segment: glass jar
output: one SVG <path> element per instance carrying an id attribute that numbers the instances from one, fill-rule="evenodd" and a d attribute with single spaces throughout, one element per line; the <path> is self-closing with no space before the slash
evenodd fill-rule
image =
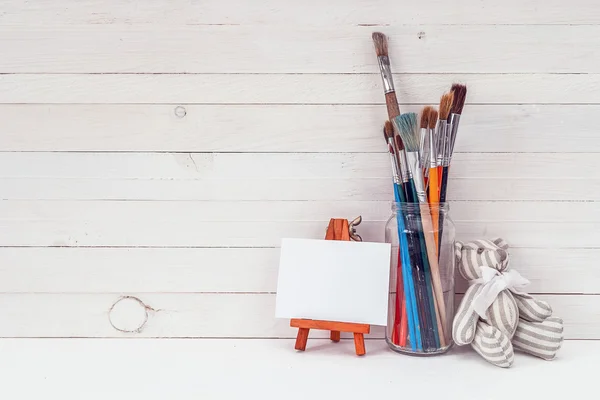
<path id="1" fill-rule="evenodd" d="M 388 321 L 386 332 L 386 341 L 392 350 L 413 355 L 426 355 L 445 353 L 452 345 L 452 324 L 454 313 L 454 258 L 455 227 L 449 215 L 449 207 L 447 203 L 434 204 L 404 203 L 393 203 L 392 214 L 385 227 L 385 239 L 392 247 Z"/>

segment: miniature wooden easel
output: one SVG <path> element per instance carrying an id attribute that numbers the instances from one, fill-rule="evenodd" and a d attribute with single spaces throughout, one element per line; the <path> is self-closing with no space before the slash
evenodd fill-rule
<path id="1" fill-rule="evenodd" d="M 330 339 L 334 342 L 340 342 L 341 332 L 353 332 L 356 354 L 360 356 L 366 353 L 364 338 L 364 334 L 370 333 L 370 324 L 365 324 L 305 319 L 292 319 L 290 323 L 291 327 L 298 328 L 298 332 L 295 347 L 296 350 L 305 351 L 310 329 L 330 330 Z M 354 226 L 359 225 L 361 221 L 361 216 L 350 223 L 344 219 L 331 219 L 327 231 L 325 240 L 343 240 L 347 241 L 351 240 L 361 241 L 361 237 L 355 233 Z"/>

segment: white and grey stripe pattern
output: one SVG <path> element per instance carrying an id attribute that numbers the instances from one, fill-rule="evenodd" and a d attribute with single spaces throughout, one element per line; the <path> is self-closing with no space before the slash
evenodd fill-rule
<path id="1" fill-rule="evenodd" d="M 456 243 L 456 256 L 458 261 L 459 271 L 464 278 L 470 281 L 480 278 L 481 274 L 480 266 L 494 267 L 501 271 L 505 270 L 508 265 L 508 255 L 506 251 L 507 245 L 501 238 L 495 241 L 479 240 L 462 244 Z M 456 313 L 453 325 L 453 337 L 456 345 L 464 345 L 472 342 L 475 334 L 476 323 L 479 318 L 472 308 L 473 298 L 481 291 L 482 284 L 472 284 L 468 289 Z M 502 292 L 486 312 L 486 319 L 491 324 L 498 327 L 505 334 L 511 338 L 515 331 L 518 319 L 518 312 L 515 300 L 510 292 Z"/>
<path id="2" fill-rule="evenodd" d="M 453 324 L 453 339 L 458 346 L 469 344 L 488 362 L 501 367 L 510 367 L 514 360 L 514 349 L 522 351 L 547 360 L 554 359 L 563 342 L 563 320 L 552 316 L 552 310 L 548 303 L 538 300 L 526 293 L 517 293 L 507 290 L 500 292 L 486 312 L 485 320 L 479 318 L 473 307 L 473 300 L 483 287 L 482 283 L 472 283 L 481 277 L 481 266 L 494 268 L 501 272 L 508 270 L 508 246 L 503 239 L 495 239 L 494 241 L 480 240 L 462 244 L 457 242 L 455 250 L 459 271 L 463 277 L 471 283 L 457 311 Z"/>
<path id="3" fill-rule="evenodd" d="M 498 296 L 488 309 L 486 313 L 486 321 L 491 325 L 498 328 L 503 333 L 510 338 L 512 338 L 516 330 L 519 319 L 519 312 L 514 298 L 511 292 L 506 290 L 499 293 Z"/>
<path id="4" fill-rule="evenodd" d="M 530 295 L 525 293 L 514 293 L 514 297 L 518 308 L 520 317 L 528 321 L 535 322 L 541 322 L 543 321 L 552 315 L 552 308 L 547 302 L 536 299 Z"/>
<path id="5" fill-rule="evenodd" d="M 481 355 L 485 360 L 500 367 L 507 368 L 513 364 L 514 360 L 514 355 L 513 346 L 509 338 L 498 329 L 485 323 L 486 322 L 479 321 L 477 325 L 476 335 L 471 345 L 475 351 Z"/>
<path id="6" fill-rule="evenodd" d="M 496 245 L 493 241 L 485 240 L 479 240 L 463 244 L 456 243 L 456 255 L 459 266 L 459 271 L 464 278 L 469 281 L 481 278 L 480 266 L 485 266 L 496 269 L 501 272 L 505 271 L 508 267 L 508 254 L 506 250 Z M 504 243 L 501 239 L 497 239 L 500 243 Z"/>
<path id="7" fill-rule="evenodd" d="M 480 291 L 483 286 L 482 284 L 474 284 L 469 287 L 466 292 L 455 315 L 452 332 L 454 342 L 459 346 L 465 345 L 471 343 L 475 337 L 476 325 L 479 318 L 478 314 L 473 310 L 473 299 Z"/>
<path id="8" fill-rule="evenodd" d="M 495 245 L 504 250 L 507 250 L 509 246 L 508 247 L 508 243 L 501 238 L 495 238 L 497 239 L 493 239 L 492 241 Z"/>
<path id="9" fill-rule="evenodd" d="M 512 341 L 514 348 L 546 360 L 551 360 L 555 358 L 557 352 L 562 345 L 563 339 L 563 322 L 561 318 L 557 317 L 550 317 L 542 322 L 531 322 L 521 319 L 518 326 Z"/>

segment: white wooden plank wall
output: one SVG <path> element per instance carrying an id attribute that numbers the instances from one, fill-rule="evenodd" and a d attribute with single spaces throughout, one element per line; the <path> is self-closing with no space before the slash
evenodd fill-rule
<path id="1" fill-rule="evenodd" d="M 600 339 L 600 176 L 600 140 L 595 116 L 600 110 L 600 9 L 594 0 L 561 1 L 479 0 L 404 2 L 381 0 L 324 1 L 156 0 L 46 0 L 30 2 L 3 0 L 0 11 L 0 337 L 292 337 L 295 332 L 273 317 L 279 242 L 282 236 L 322 237 L 328 218 L 365 216 L 360 231 L 367 240 L 381 240 L 391 198 L 389 168 L 380 133 L 386 112 L 370 34 L 374 29 L 389 33 L 391 58 L 403 111 L 417 111 L 422 104 L 435 103 L 454 80 L 470 85 L 453 167 L 450 198 L 460 240 L 503 235 L 513 246 L 513 266 L 532 280 L 531 291 L 548 300 L 567 323 L 566 336 L 572 339 Z"/>

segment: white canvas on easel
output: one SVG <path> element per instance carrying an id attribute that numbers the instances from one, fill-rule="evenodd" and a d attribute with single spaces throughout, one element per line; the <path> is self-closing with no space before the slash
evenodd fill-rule
<path id="1" fill-rule="evenodd" d="M 381 243 L 304 239 L 282 239 L 276 303 L 276 318 L 297 318 L 360 323 L 385 326 L 387 321 L 391 244 Z"/>

